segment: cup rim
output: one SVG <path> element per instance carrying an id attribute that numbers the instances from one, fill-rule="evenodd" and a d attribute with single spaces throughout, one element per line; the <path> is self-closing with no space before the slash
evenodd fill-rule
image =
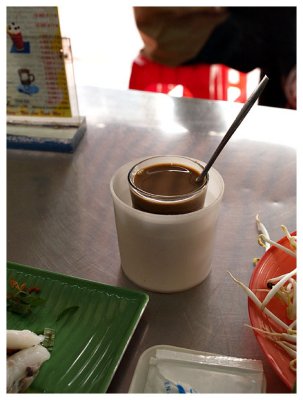
<path id="1" fill-rule="evenodd" d="M 125 183 L 128 184 L 127 179 L 127 175 L 129 170 L 133 164 L 132 162 L 128 162 L 121 166 L 115 172 L 112 176 L 110 182 L 110 189 L 113 200 L 114 199 L 129 213 L 136 215 L 145 214 L 145 218 L 151 218 L 154 220 L 161 219 L 161 221 L 165 221 L 169 222 L 171 220 L 177 221 L 181 221 L 184 219 L 196 218 L 197 213 L 203 213 L 208 211 L 215 207 L 216 207 L 217 203 L 221 201 L 224 194 L 225 188 L 225 184 L 223 178 L 219 172 L 212 166 L 209 171 L 210 176 L 214 174 L 220 182 L 220 192 L 216 198 L 209 204 L 205 206 L 201 209 L 189 213 L 183 214 L 152 214 L 145 211 L 139 210 L 134 208 L 123 200 L 120 197 L 116 192 L 115 188 L 114 188 L 116 181 L 123 170 L 125 170 L 124 174 Z M 147 157 L 142 157 L 137 159 L 139 163 L 139 161 L 144 159 Z"/>
<path id="2" fill-rule="evenodd" d="M 131 179 L 131 175 L 135 168 L 142 163 L 153 159 L 162 158 L 177 158 L 187 160 L 193 163 L 202 168 L 202 171 L 205 166 L 198 160 L 190 157 L 177 155 L 155 155 L 140 160 L 134 165 L 131 167 L 127 175 L 127 179 L 130 186 L 132 190 L 139 194 L 139 195 L 147 197 L 151 199 L 156 202 L 168 202 L 173 201 L 175 202 L 182 201 L 189 198 L 194 197 L 199 194 L 206 189 L 209 181 L 209 172 L 204 180 L 203 184 L 196 189 L 190 192 L 183 194 L 172 195 L 168 195 L 156 194 L 148 192 L 138 187 L 133 183 Z"/>

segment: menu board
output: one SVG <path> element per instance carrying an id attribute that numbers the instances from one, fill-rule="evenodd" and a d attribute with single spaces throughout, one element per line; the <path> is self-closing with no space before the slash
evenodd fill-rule
<path id="1" fill-rule="evenodd" d="M 7 7 L 7 114 L 15 116 L 60 117 L 68 117 L 72 116 L 64 58 L 58 12 L 57 7 Z"/>

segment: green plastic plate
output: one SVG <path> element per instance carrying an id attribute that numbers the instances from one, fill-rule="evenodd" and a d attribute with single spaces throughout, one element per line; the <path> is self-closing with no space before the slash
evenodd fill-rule
<path id="1" fill-rule="evenodd" d="M 14 279 L 19 283 L 26 282 L 28 287 L 39 287 L 41 291 L 40 296 L 46 299 L 45 303 L 34 308 L 31 314 L 27 316 L 21 316 L 11 312 L 7 312 L 7 329 L 28 329 L 37 333 L 51 327 L 56 333 L 54 346 L 50 359 L 43 364 L 37 377 L 27 391 L 38 393 L 105 393 L 118 366 L 124 352 L 148 302 L 148 295 L 141 292 L 115 287 L 18 264 L 8 261 L 7 268 L 7 280 Z M 62 313 L 66 309 L 75 311 Z"/>

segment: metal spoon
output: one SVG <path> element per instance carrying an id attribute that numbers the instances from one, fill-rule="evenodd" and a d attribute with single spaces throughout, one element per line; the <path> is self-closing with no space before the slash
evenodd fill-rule
<path id="1" fill-rule="evenodd" d="M 200 176 L 195 180 L 198 182 L 203 182 L 205 177 L 206 177 L 209 170 L 231 137 L 248 113 L 255 102 L 263 91 L 269 79 L 265 74 L 262 80 L 258 86 L 250 96 L 242 108 L 232 124 L 223 138 L 219 145 L 206 165 L 203 170 Z"/>

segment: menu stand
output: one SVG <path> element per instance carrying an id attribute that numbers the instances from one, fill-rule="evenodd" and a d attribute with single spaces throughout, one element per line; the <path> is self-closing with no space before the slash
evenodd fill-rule
<path id="1" fill-rule="evenodd" d="M 7 117 L 7 148 L 16 149 L 43 150 L 65 152 L 74 152 L 76 148 L 83 136 L 86 130 L 86 118 L 78 116 L 80 117 L 61 118 L 29 117 Z"/>
<path id="2" fill-rule="evenodd" d="M 44 86 L 40 88 L 40 93 L 44 89 L 48 94 L 47 101 L 44 108 L 44 104 L 31 104 L 35 99 L 35 94 L 25 92 L 39 84 L 37 78 L 32 85 L 30 80 L 32 75 L 27 67 L 22 69 L 18 65 L 18 69 L 20 81 L 18 81 L 20 91 L 20 86 L 24 93 L 13 92 L 13 96 L 8 96 L 7 119 L 7 148 L 14 149 L 44 150 L 48 151 L 69 152 L 74 152 L 81 139 L 86 131 L 86 118 L 79 115 L 76 88 L 73 67 L 73 61 L 70 42 L 68 38 L 60 38 L 60 53 L 54 53 L 50 47 L 46 37 L 45 42 L 45 60 L 42 60 L 45 79 Z M 60 110 L 60 104 L 55 104 L 58 93 L 62 92 L 64 86 L 65 104 Z M 55 68 L 51 66 L 53 59 L 57 63 L 61 63 L 63 69 L 57 77 L 54 72 Z M 27 107 L 23 110 L 17 106 L 22 94 Z M 30 38 L 33 47 L 38 38 Z M 47 60 L 50 59 L 50 65 L 49 72 L 47 72 L 48 65 Z M 22 84 L 22 79 L 30 81 L 30 83 Z M 53 102 L 55 106 L 48 106 Z M 26 76 L 23 79 L 22 74 Z M 10 81 L 8 77 L 8 86 Z M 14 86 L 16 89 L 16 82 Z"/>

